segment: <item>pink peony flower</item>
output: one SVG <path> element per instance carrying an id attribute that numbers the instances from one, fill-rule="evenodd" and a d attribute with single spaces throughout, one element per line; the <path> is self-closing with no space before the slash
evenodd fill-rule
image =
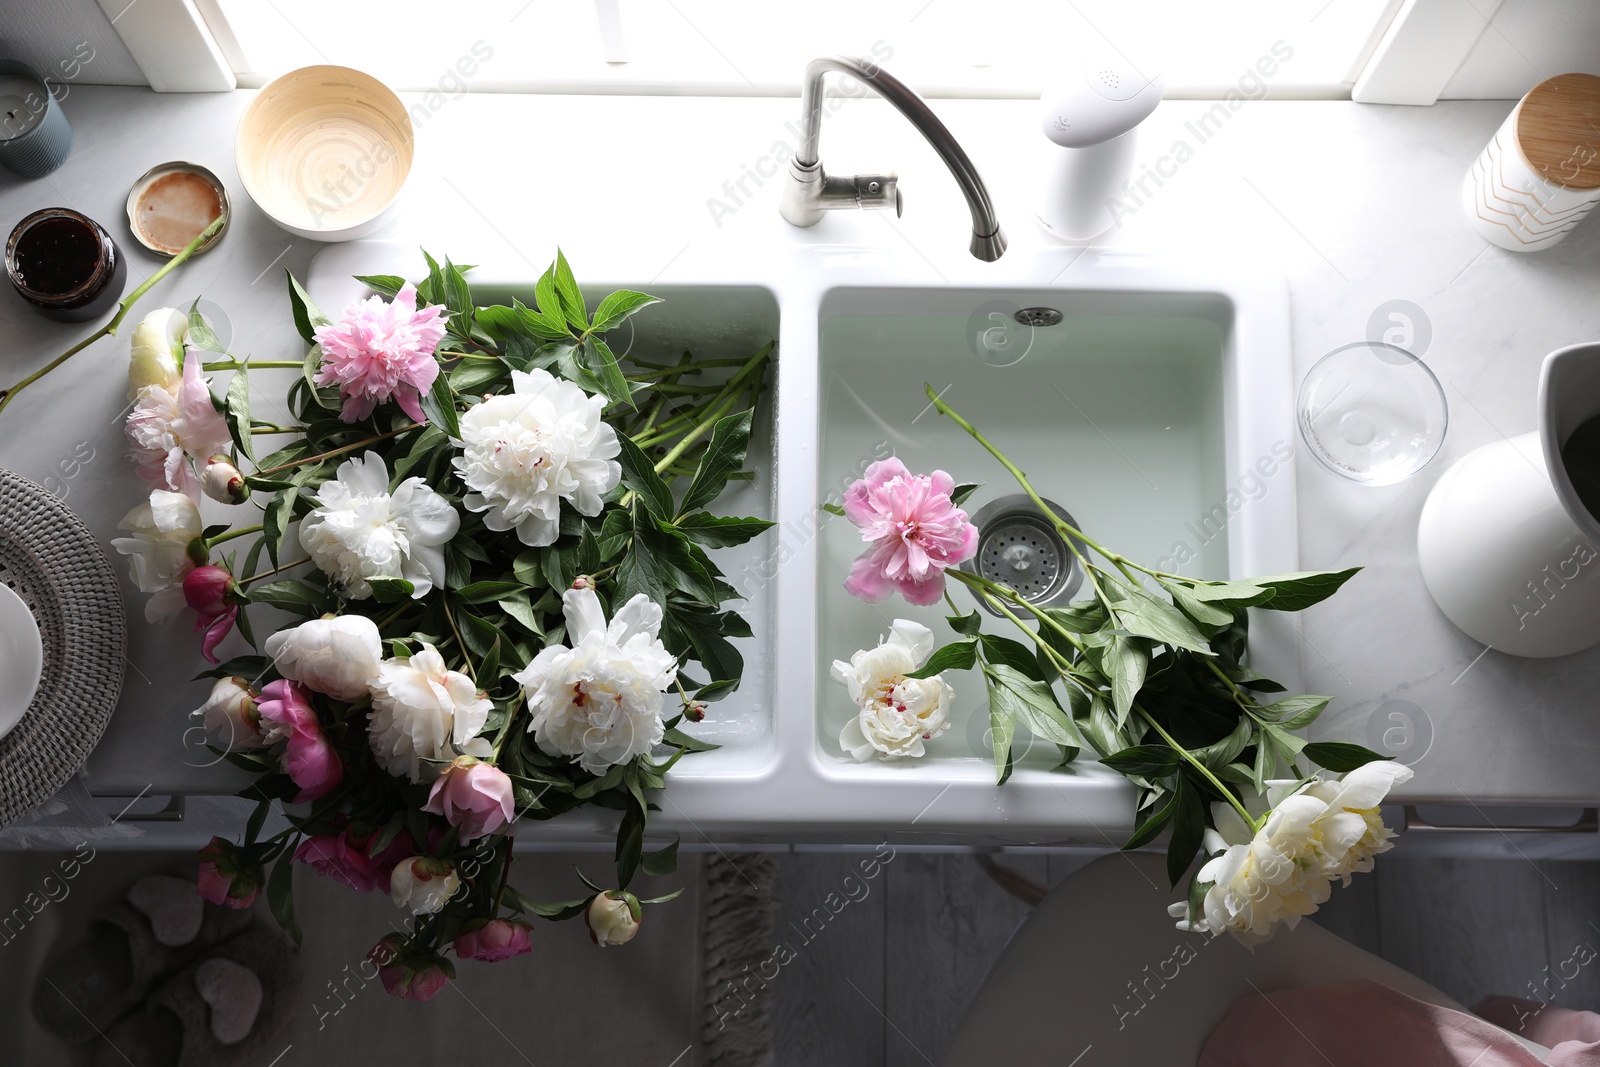
<path id="1" fill-rule="evenodd" d="M 515 818 L 512 783 L 506 774 L 490 764 L 481 762 L 470 756 L 462 756 L 455 759 L 434 783 L 423 811 L 441 815 L 460 830 L 460 841 L 467 842 L 498 831 Z"/>
<path id="2" fill-rule="evenodd" d="M 401 829 L 386 847 L 370 857 L 368 852 L 379 830 L 360 836 L 345 828 L 337 832 L 315 836 L 305 841 L 295 853 L 294 860 L 311 865 L 320 875 L 336 879 L 358 892 L 369 892 L 376 889 L 386 894 L 390 893 L 390 875 L 399 862 L 416 854 L 419 850 L 407 830 Z"/>
<path id="3" fill-rule="evenodd" d="M 337 786 L 343 777 L 343 770 L 337 754 L 322 732 L 321 725 L 308 699 L 308 691 L 298 683 L 280 679 L 263 687 L 257 707 L 264 739 L 270 744 L 283 740 L 288 741 L 282 759 L 284 772 L 302 789 L 292 802 L 299 803 L 319 799 Z"/>
<path id="4" fill-rule="evenodd" d="M 440 370 L 434 352 L 445 332 L 443 305 L 431 305 L 418 311 L 415 287 L 408 282 L 388 305 L 377 296 L 348 305 L 340 323 L 317 326 L 313 335 L 322 348 L 323 362 L 316 378 L 317 385 L 336 385 L 344 402 L 340 418 L 349 423 L 367 418 L 379 403 L 394 399 L 414 421 L 425 421 L 419 397 L 430 390 Z"/>
<path id="5" fill-rule="evenodd" d="M 235 909 L 249 908 L 258 894 L 261 881 L 260 868 L 246 869 L 239 864 L 239 851 L 233 843 L 223 838 L 215 836 L 199 853 L 200 862 L 197 877 L 197 891 L 202 898 L 211 903 Z"/>
<path id="6" fill-rule="evenodd" d="M 195 631 L 205 630 L 201 652 L 208 662 L 216 665 L 219 661 L 214 652 L 216 645 L 232 630 L 239 611 L 236 594 L 237 586 L 232 575 L 224 568 L 210 564 L 193 569 L 185 576 L 182 587 L 186 602 L 197 614 Z"/>
<path id="7" fill-rule="evenodd" d="M 363 844 L 352 840 L 343 832 L 315 836 L 308 839 L 295 852 L 294 859 L 298 862 L 307 863 L 321 875 L 336 879 L 356 892 L 368 892 L 381 887 L 387 892 L 388 875 L 367 855 Z"/>
<path id="8" fill-rule="evenodd" d="M 404 952 L 405 941 L 397 935 L 387 935 L 378 942 L 368 955 L 368 960 L 378 967 L 380 980 L 389 994 L 400 998 L 421 1001 L 429 1000 L 445 987 L 454 970 L 446 959 L 438 957 L 413 959 Z"/>
<path id="9" fill-rule="evenodd" d="M 472 959 L 487 962 L 496 962 L 532 951 L 529 935 L 531 929 L 527 924 L 503 919 L 493 919 L 476 929 L 461 933 L 454 940 L 454 949 L 459 959 Z"/>
<path id="10" fill-rule="evenodd" d="M 977 549 L 978 533 L 965 512 L 950 501 L 955 482 L 947 472 L 937 470 L 931 475 L 912 475 L 896 457 L 869 465 L 863 478 L 852 484 L 844 496 L 845 516 L 862 531 L 862 540 L 873 545 L 854 561 L 844 586 L 852 595 L 872 603 L 881 602 L 896 590 L 910 603 L 921 606 L 936 604 L 945 590 L 944 569 L 972 558 Z"/>
<path id="11" fill-rule="evenodd" d="M 125 432 L 131 444 L 139 475 L 152 488 L 184 493 L 197 500 L 202 484 L 194 471 L 192 461 L 203 461 L 229 446 L 230 437 L 225 420 L 215 408 L 209 388 L 203 376 L 202 358 L 198 353 L 184 358 L 182 383 L 175 395 L 159 384 L 142 387 L 125 424 Z"/>

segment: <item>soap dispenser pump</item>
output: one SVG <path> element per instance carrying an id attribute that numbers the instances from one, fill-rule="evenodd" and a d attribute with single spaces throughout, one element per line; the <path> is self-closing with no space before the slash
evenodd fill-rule
<path id="1" fill-rule="evenodd" d="M 1053 143 L 1034 215 L 1040 226 L 1053 237 L 1071 243 L 1086 243 L 1110 229 L 1114 221 L 1109 205 L 1132 173 L 1137 145 L 1137 126 L 1157 107 L 1164 93 L 1164 78 L 1145 75 L 1120 58 L 1080 64 L 1042 93 L 1040 113 L 1042 133 Z"/>

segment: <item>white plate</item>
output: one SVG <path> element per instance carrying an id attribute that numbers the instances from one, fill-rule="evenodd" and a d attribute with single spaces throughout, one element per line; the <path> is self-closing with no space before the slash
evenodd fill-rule
<path id="1" fill-rule="evenodd" d="M 10 587 L 0 583 L 0 738 L 6 736 L 21 719 L 33 700 L 42 674 L 43 647 L 37 623 L 30 609 Z"/>

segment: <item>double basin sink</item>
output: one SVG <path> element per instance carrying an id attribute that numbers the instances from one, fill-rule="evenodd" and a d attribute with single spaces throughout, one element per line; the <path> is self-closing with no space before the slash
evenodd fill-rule
<path id="1" fill-rule="evenodd" d="M 854 762 L 839 746 L 838 734 L 855 709 L 828 666 L 876 643 L 896 617 L 914 618 L 948 640 L 947 608 L 859 602 L 844 591 L 842 581 L 863 545 L 849 522 L 825 510 L 870 463 L 894 454 L 915 472 L 945 469 L 959 482 L 982 483 L 965 505 L 970 515 L 1019 489 L 1004 469 L 927 401 L 925 382 L 1008 453 L 1046 499 L 1063 506 L 1097 541 L 1162 568 L 1212 578 L 1296 570 L 1294 445 L 1287 295 L 1281 278 L 1247 267 L 1181 264 L 1079 249 L 1016 251 L 999 261 L 940 276 L 863 251 L 800 247 L 751 271 L 683 268 L 652 282 L 625 275 L 579 277 L 592 301 L 624 285 L 665 298 L 611 338 L 614 348 L 648 359 L 746 356 L 774 337 L 779 342 L 769 395 L 750 449 L 754 477 L 719 498 L 718 511 L 773 519 L 777 526 L 747 545 L 722 551 L 719 565 L 744 595 L 755 636 L 743 642 L 747 671 L 740 691 L 717 703 L 693 732 L 722 746 L 675 767 L 652 829 L 745 840 L 875 841 L 890 837 L 952 843 L 1119 843 L 1133 825 L 1132 789 L 1088 752 L 1063 769 L 1055 746 L 1018 733 L 1016 771 L 1004 787 L 994 785 L 983 682 L 974 670 L 946 675 L 957 693 L 952 727 L 919 760 Z M 363 291 L 351 274 L 419 274 L 415 249 L 360 241 L 321 252 L 308 285 L 321 307 L 336 309 Z M 1299 673 L 1298 638 L 1282 619 L 1262 618 L 1253 629 L 1252 656 L 1259 667 L 1290 683 Z M 532 270 L 484 266 L 471 275 L 479 303 L 532 299 Z M 578 812 L 537 829 L 555 843 L 595 836 L 603 816 Z M 1015 314 L 1026 308 L 1059 313 L 1054 325 L 1024 325 Z M 949 583 L 963 612 L 973 605 L 966 589 Z M 991 618 L 985 629 L 1004 634 L 1010 623 Z"/>

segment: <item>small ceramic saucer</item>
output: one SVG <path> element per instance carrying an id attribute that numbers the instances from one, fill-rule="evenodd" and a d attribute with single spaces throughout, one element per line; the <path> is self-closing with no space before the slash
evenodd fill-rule
<path id="1" fill-rule="evenodd" d="M 43 662 L 43 647 L 37 623 L 30 609 L 10 587 L 0 583 L 0 739 L 9 733 L 21 719 L 31 704 L 41 678 Z"/>

